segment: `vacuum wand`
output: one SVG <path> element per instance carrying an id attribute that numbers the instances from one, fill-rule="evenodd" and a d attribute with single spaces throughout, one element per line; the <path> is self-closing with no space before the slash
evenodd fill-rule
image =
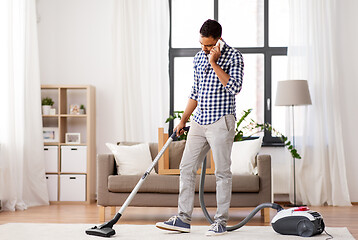
<path id="1" fill-rule="evenodd" d="M 173 141 L 177 139 L 177 133 L 178 132 L 174 131 L 156 157 L 153 161 L 151 165 L 146 171 L 141 178 L 124 203 L 113 219 L 101 225 L 92 227 L 92 228 L 85 230 L 86 234 L 91 235 L 103 237 L 109 237 L 113 235 L 115 235 L 115 230 L 113 229 L 113 225 L 117 223 L 120 218 L 125 210 L 129 205 L 146 179 L 146 178 L 150 173 L 171 143 Z M 183 130 L 188 132 L 189 128 L 190 127 L 184 127 Z"/>

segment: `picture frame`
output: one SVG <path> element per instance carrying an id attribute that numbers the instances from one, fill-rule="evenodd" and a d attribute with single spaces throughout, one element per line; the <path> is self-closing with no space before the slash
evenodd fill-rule
<path id="1" fill-rule="evenodd" d="M 73 115 L 79 115 L 80 113 L 80 105 L 78 104 L 71 104 L 70 107 L 70 114 Z"/>
<path id="2" fill-rule="evenodd" d="M 80 144 L 81 142 L 81 138 L 80 133 L 66 133 L 65 136 L 65 143 L 68 144 Z"/>
<path id="3" fill-rule="evenodd" d="M 44 142 L 58 142 L 59 140 L 59 132 L 57 127 L 43 127 L 43 138 Z"/>

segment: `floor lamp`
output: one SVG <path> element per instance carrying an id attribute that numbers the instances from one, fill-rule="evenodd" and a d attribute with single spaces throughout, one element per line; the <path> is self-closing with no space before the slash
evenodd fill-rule
<path id="1" fill-rule="evenodd" d="M 275 106 L 291 106 L 292 110 L 292 144 L 294 148 L 295 146 L 294 120 L 294 106 L 305 105 L 310 105 L 312 104 L 309 91 L 308 84 L 306 80 L 289 80 L 285 81 L 278 81 L 277 88 Z M 296 202 L 296 174 L 295 159 L 293 156 L 293 171 L 294 177 L 293 175 L 294 185 L 294 202 L 292 206 L 298 206 Z"/>

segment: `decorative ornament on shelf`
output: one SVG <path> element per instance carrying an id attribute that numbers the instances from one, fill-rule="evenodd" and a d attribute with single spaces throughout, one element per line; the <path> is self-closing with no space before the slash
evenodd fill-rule
<path id="1" fill-rule="evenodd" d="M 70 107 L 70 114 L 73 115 L 79 115 L 80 113 L 80 109 L 78 104 L 71 104 Z"/>
<path id="2" fill-rule="evenodd" d="M 59 132 L 58 127 L 43 127 L 43 138 L 44 142 L 59 142 Z"/>
<path id="3" fill-rule="evenodd" d="M 83 104 L 81 104 L 80 107 L 79 113 L 81 114 L 85 114 L 85 108 Z"/>
<path id="4" fill-rule="evenodd" d="M 54 102 L 52 99 L 53 98 L 45 97 L 47 98 L 43 98 L 42 101 L 42 114 L 45 115 L 50 115 L 50 111 L 52 106 L 53 106 Z"/>
<path id="5" fill-rule="evenodd" d="M 81 142 L 81 134 L 79 133 L 66 133 L 65 136 L 65 143 L 68 144 L 80 144 Z"/>

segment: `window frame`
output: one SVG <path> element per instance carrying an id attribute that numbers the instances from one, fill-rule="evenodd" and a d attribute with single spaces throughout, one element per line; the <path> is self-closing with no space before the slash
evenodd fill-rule
<path id="1" fill-rule="evenodd" d="M 234 47 L 243 54 L 264 54 L 264 122 L 272 124 L 272 88 L 271 90 L 272 82 L 272 56 L 287 56 L 287 47 L 269 47 L 269 0 L 264 0 L 264 47 L 244 47 L 246 48 Z M 201 48 L 172 48 L 172 0 L 168 0 L 169 4 L 170 33 L 169 40 L 169 64 L 170 98 L 170 114 L 172 115 L 174 111 L 174 59 L 177 57 L 194 57 L 197 52 L 201 51 Z M 264 132 L 263 146 L 283 146 L 282 141 L 277 137 L 273 137 L 269 131 Z M 219 10 L 218 12 L 219 4 L 219 0 L 212 0 L 214 3 L 214 19 L 218 21 Z M 171 135 L 173 127 L 173 120 L 169 124 L 169 132 Z"/>

